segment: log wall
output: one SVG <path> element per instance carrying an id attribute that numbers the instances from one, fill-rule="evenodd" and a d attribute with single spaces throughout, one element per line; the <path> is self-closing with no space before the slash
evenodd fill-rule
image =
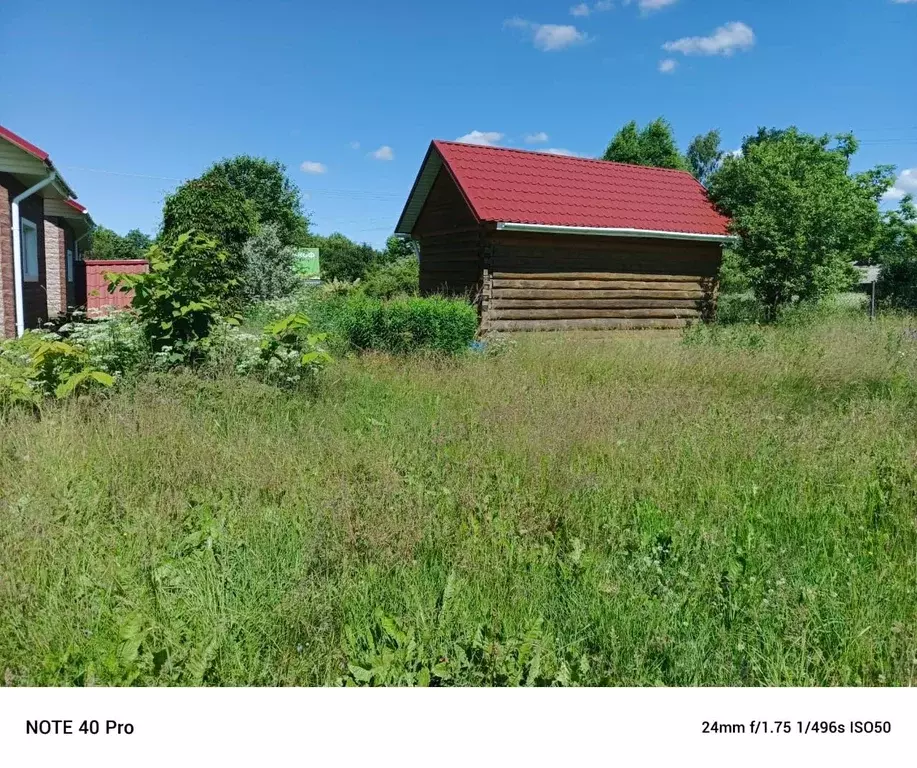
<path id="1" fill-rule="evenodd" d="M 664 240 L 548 235 L 528 235 L 491 232 L 486 262 L 486 300 L 482 313 L 482 330 L 502 331 L 587 329 L 678 328 L 712 314 L 716 292 L 715 278 L 722 257 L 719 244 Z"/>
<path id="2" fill-rule="evenodd" d="M 447 169 L 443 166 L 433 185 L 412 232 L 420 247 L 420 290 L 423 295 L 438 293 L 454 295 L 475 295 L 479 291 L 482 272 L 481 252 L 483 241 L 480 227 Z"/>

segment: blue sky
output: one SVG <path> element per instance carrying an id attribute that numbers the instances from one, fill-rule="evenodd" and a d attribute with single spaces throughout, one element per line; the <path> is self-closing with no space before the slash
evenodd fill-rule
<path id="1" fill-rule="evenodd" d="M 532 0 L 470 0 L 458 5 L 428 1 L 348 2 L 193 0 L 126 3 L 112 0 L 42 0 L 40 24 L 28 2 L 5 7 L 0 25 L 0 122 L 47 150 L 98 222 L 123 233 L 134 226 L 154 234 L 165 194 L 221 157 L 247 152 L 281 160 L 303 192 L 316 232 L 337 231 L 379 245 L 392 231 L 430 139 L 469 136 L 503 145 L 598 155 L 623 122 L 665 116 L 683 148 L 696 133 L 719 127 L 727 148 L 734 148 L 760 125 L 781 127 L 793 124 L 816 133 L 854 130 L 863 142 L 856 168 L 889 162 L 903 171 L 917 168 L 917 0 Z M 898 190 L 917 188 L 916 170 L 902 175 Z"/>

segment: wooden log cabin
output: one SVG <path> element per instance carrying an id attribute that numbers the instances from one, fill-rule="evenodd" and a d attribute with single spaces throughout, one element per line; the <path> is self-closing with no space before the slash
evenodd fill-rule
<path id="1" fill-rule="evenodd" d="M 723 244 L 729 241 L 728 221 L 710 202 L 702 185 L 686 172 L 497 147 L 434 140 L 428 150 L 395 232 L 413 237 L 419 246 L 421 292 L 466 295 L 478 304 L 483 331 L 652 328 L 676 328 L 711 315 L 715 307 L 717 277 Z"/>

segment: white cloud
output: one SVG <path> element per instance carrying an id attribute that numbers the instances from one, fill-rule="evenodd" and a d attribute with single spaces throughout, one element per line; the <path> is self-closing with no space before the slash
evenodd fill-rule
<path id="1" fill-rule="evenodd" d="M 714 55 L 731 56 L 735 51 L 751 49 L 755 42 L 755 38 L 752 28 L 741 22 L 730 22 L 718 28 L 710 36 L 703 36 L 685 37 L 678 40 L 665 43 L 663 49 L 670 52 L 679 52 L 686 55 L 701 55 L 710 56 Z"/>
<path id="2" fill-rule="evenodd" d="M 660 61 L 658 67 L 658 72 L 665 74 L 669 74 L 673 72 L 676 68 L 678 63 L 675 59 L 668 58 Z"/>
<path id="3" fill-rule="evenodd" d="M 350 144 L 351 149 L 358 150 L 360 149 L 361 145 L 359 141 L 351 141 Z"/>
<path id="4" fill-rule="evenodd" d="M 483 131 L 474 130 L 469 133 L 462 136 L 456 139 L 457 142 L 487 146 L 492 146 L 498 144 L 504 137 L 503 133 L 491 131 Z"/>
<path id="5" fill-rule="evenodd" d="M 552 154 L 564 156 L 577 156 L 577 153 L 567 149 L 561 148 L 547 148 L 541 151 Z"/>
<path id="6" fill-rule="evenodd" d="M 892 2 L 898 4 L 902 4 L 917 3 L 917 0 L 892 0 Z"/>
<path id="7" fill-rule="evenodd" d="M 650 12 L 662 9 L 677 2 L 677 0 L 638 0 L 638 5 L 641 10 L 645 12 Z"/>
<path id="8" fill-rule="evenodd" d="M 913 168 L 903 170 L 897 179 L 894 187 L 884 194 L 883 199 L 891 201 L 902 199 L 906 194 L 917 196 L 917 168 Z M 912 0 L 912 2 L 917 2 L 917 0 Z"/>
<path id="9" fill-rule="evenodd" d="M 547 52 L 562 50 L 571 46 L 583 43 L 589 39 L 587 35 L 572 25 L 540 24 L 516 17 L 505 21 L 503 26 L 525 30 L 531 34 L 534 46 L 539 50 Z"/>
<path id="10" fill-rule="evenodd" d="M 532 133 L 533 134 L 528 134 L 524 137 L 524 141 L 529 144 L 542 143 L 547 142 L 549 138 L 548 134 L 543 131 Z"/>
<path id="11" fill-rule="evenodd" d="M 392 148 L 387 145 L 383 145 L 376 150 L 370 153 L 370 156 L 377 160 L 390 161 L 394 159 L 394 153 Z"/>
<path id="12" fill-rule="evenodd" d="M 604 12 L 612 9 L 614 4 L 612 0 L 598 0 L 591 6 L 586 2 L 582 2 L 570 8 L 571 15 L 578 17 L 587 17 L 592 13 Z"/>
<path id="13" fill-rule="evenodd" d="M 304 161 L 300 166 L 300 170 L 305 173 L 314 174 L 324 174 L 327 170 L 327 166 L 320 162 L 312 161 Z"/>

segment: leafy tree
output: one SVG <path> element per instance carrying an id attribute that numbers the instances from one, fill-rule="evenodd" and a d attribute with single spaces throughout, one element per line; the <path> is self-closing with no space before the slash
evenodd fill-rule
<path id="1" fill-rule="evenodd" d="M 139 255 L 135 258 L 142 258 L 143 254 L 152 246 L 153 242 L 152 238 L 135 228 L 127 232 L 123 239 L 131 245 L 133 251 Z"/>
<path id="2" fill-rule="evenodd" d="M 111 281 L 109 290 L 133 290 L 132 307 L 136 311 L 145 334 L 154 352 L 162 354 L 170 364 L 196 364 L 202 360 L 210 344 L 210 332 L 222 316 L 230 314 L 239 286 L 238 272 L 232 267 L 232 258 L 215 238 L 188 231 L 161 245 L 154 245 L 148 252 L 150 267 L 148 273 L 106 275 Z"/>
<path id="3" fill-rule="evenodd" d="M 225 182 L 251 202 L 261 225 L 275 224 L 281 241 L 285 245 L 301 247 L 307 244 L 309 221 L 302 211 L 300 189 L 286 176 L 286 167 L 279 162 L 246 155 L 241 155 L 214 163 L 201 177 L 203 181 L 220 180 Z"/>
<path id="4" fill-rule="evenodd" d="M 660 117 L 650 123 L 640 131 L 635 121 L 628 122 L 615 136 L 609 144 L 603 156 L 603 160 L 655 167 L 687 170 L 687 162 L 677 149 L 670 124 Z"/>
<path id="5" fill-rule="evenodd" d="M 885 214 L 876 243 L 876 259 L 881 266 L 877 288 L 882 303 L 892 307 L 912 310 L 917 309 L 917 212 L 911 196 L 904 196 L 897 211 L 891 211 Z"/>
<path id="6" fill-rule="evenodd" d="M 258 230 L 258 218 L 252 203 L 222 178 L 189 180 L 166 198 L 163 211 L 163 224 L 159 239 L 164 245 L 174 243 L 186 232 L 192 231 L 215 238 L 220 247 L 227 252 L 226 268 L 238 279 L 236 299 L 241 300 L 243 293 L 242 277 L 245 271 L 245 258 L 242 252 L 244 245 Z"/>
<path id="7" fill-rule="evenodd" d="M 689 146 L 686 157 L 691 173 L 703 184 L 707 184 L 711 176 L 719 166 L 723 155 L 720 146 L 721 137 L 718 130 L 712 130 L 707 133 L 695 137 Z"/>
<path id="8" fill-rule="evenodd" d="M 245 281 L 248 294 L 253 299 L 273 299 L 288 295 L 298 282 L 294 270 L 295 252 L 293 246 L 282 244 L 279 233 L 279 225 L 266 223 L 256 235 L 247 241 L 243 248 L 243 253 L 246 263 Z"/>
<path id="9" fill-rule="evenodd" d="M 112 230 L 105 227 L 97 227 L 91 235 L 91 245 L 86 257 L 97 260 L 122 260 L 143 258 L 151 243 L 150 238 L 138 230 L 131 230 L 126 236 L 122 236 Z"/>
<path id="10" fill-rule="evenodd" d="M 386 239 L 386 245 L 383 254 L 383 260 L 388 263 L 392 263 L 405 258 L 417 258 L 410 238 L 392 235 Z"/>
<path id="11" fill-rule="evenodd" d="M 875 189 L 864 175 L 849 175 L 849 161 L 857 146 L 853 136 L 818 137 L 802 133 L 794 127 L 784 130 L 759 130 L 758 134 L 744 139 L 741 156 L 728 156 L 710 182 L 710 196 L 732 219 L 732 230 L 741 237 L 734 251 L 743 271 L 770 318 L 774 318 L 779 307 L 792 301 L 817 299 L 851 286 L 856 274 L 850 264 L 868 251 L 880 220 Z"/>
<path id="12" fill-rule="evenodd" d="M 358 244 L 340 233 L 334 233 L 326 238 L 314 237 L 310 243 L 320 248 L 320 266 L 322 280 L 334 280 L 351 281 L 365 277 L 372 267 L 382 261 L 382 255 L 367 243 Z"/>

